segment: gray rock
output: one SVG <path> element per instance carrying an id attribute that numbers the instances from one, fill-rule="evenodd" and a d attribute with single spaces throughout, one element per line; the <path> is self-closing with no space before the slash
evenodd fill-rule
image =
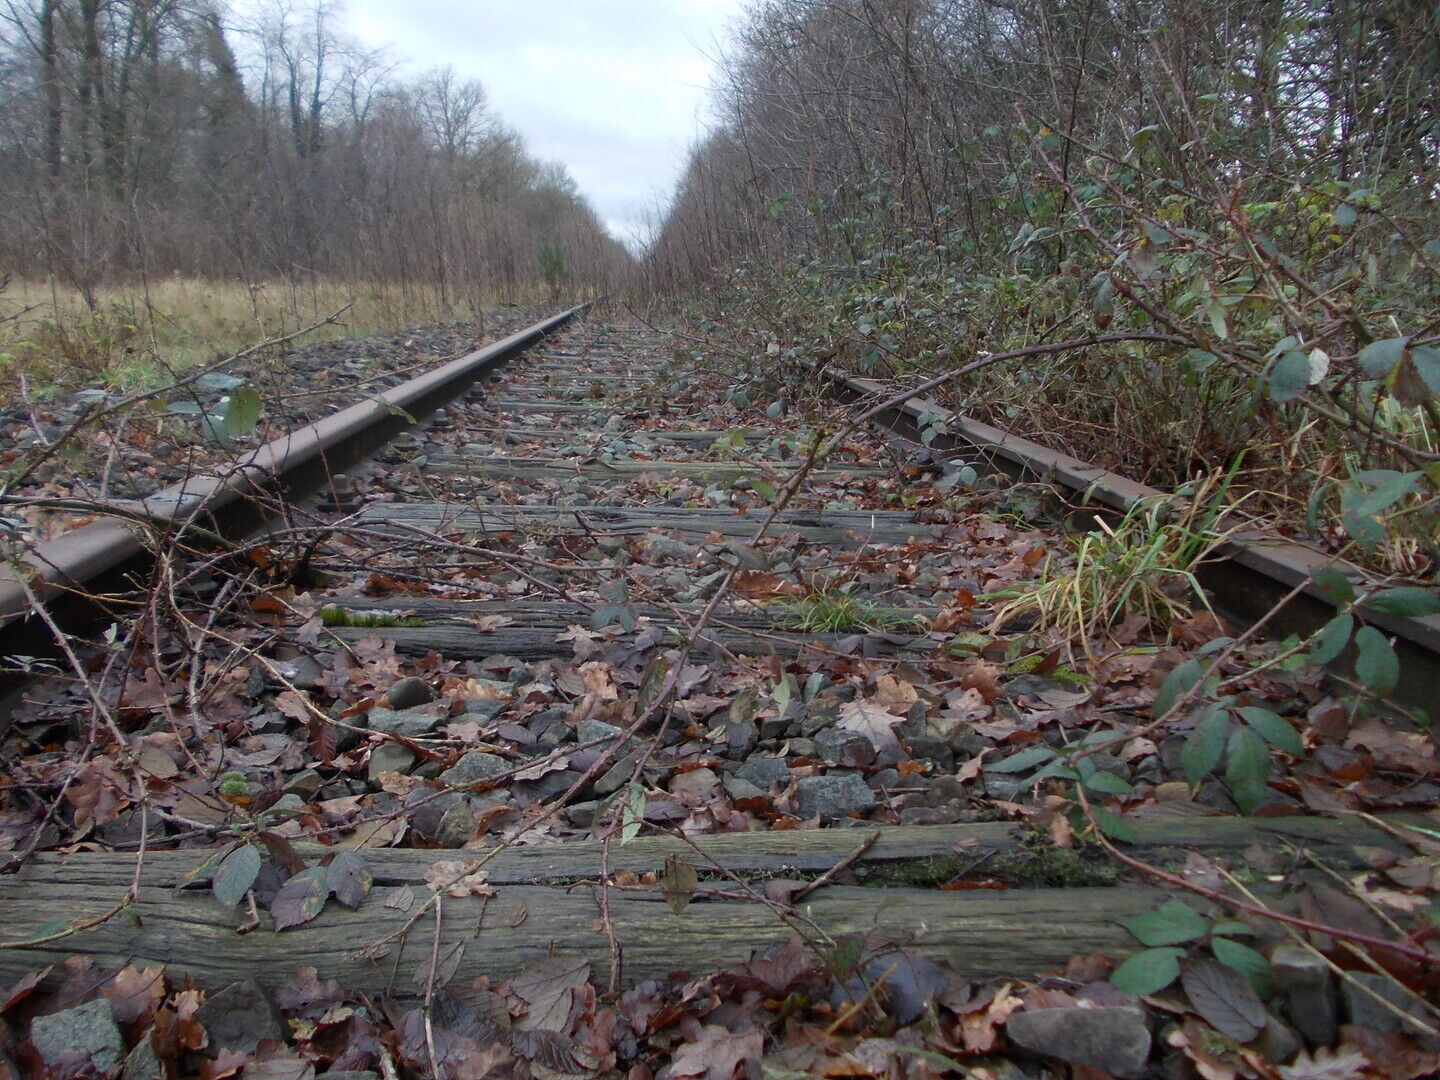
<path id="1" fill-rule="evenodd" d="M 295 794 L 307 799 L 313 798 L 325 782 L 324 778 L 316 769 L 305 769 L 291 777 L 282 787 L 282 791 L 287 794 Z"/>
<path id="2" fill-rule="evenodd" d="M 318 662 L 309 655 L 302 655 L 290 660 L 273 661 L 277 673 L 297 689 L 314 689 L 323 674 L 323 670 Z"/>
<path id="3" fill-rule="evenodd" d="M 405 738 L 416 739 L 430 734 L 447 718 L 439 711 L 426 705 L 402 711 L 397 711 L 380 707 L 372 708 L 367 715 L 369 729 L 379 733 L 398 735 Z"/>
<path id="4" fill-rule="evenodd" d="M 790 773 L 784 759 L 777 757 L 755 757 L 747 761 L 736 773 L 736 777 L 752 784 L 763 791 L 767 791 L 771 783 L 787 784 L 790 779 Z"/>
<path id="5" fill-rule="evenodd" d="M 796 785 L 797 807 L 800 816 L 807 819 L 817 816 L 825 820 L 844 817 L 852 813 L 864 813 L 874 808 L 876 802 L 874 793 L 857 773 L 831 773 L 825 775 L 805 777 L 798 780 Z"/>
<path id="6" fill-rule="evenodd" d="M 1152 1038 L 1143 1011 L 1137 1008 L 1124 1006 L 1093 1008 L 1051 1008 L 1027 1010 L 1010 1015 L 1004 1031 L 1010 1042 L 1033 1053 L 1058 1059 L 1070 1064 L 1089 1066 L 1127 1080 L 1140 1077 L 1145 1073 L 1151 1052 Z"/>
<path id="7" fill-rule="evenodd" d="M 599 801 L 595 800 L 578 802 L 566 807 L 562 812 L 564 819 L 572 826 L 583 828 L 588 828 L 593 824 L 596 812 L 599 806 Z"/>
<path id="8" fill-rule="evenodd" d="M 564 793 L 581 778 L 582 773 L 572 770 L 561 770 L 548 773 L 538 779 L 514 782 L 512 788 L 517 797 L 528 802 L 548 800 Z"/>
<path id="9" fill-rule="evenodd" d="M 1277 987 L 1283 996 L 1289 1021 L 1311 1045 L 1333 1046 L 1338 1033 L 1338 1000 L 1329 968 L 1322 959 L 1297 945 L 1283 942 L 1274 949 L 1271 960 L 1272 969 Z"/>
<path id="10" fill-rule="evenodd" d="M 787 743 L 789 754 L 794 757 L 815 758 L 818 753 L 814 740 L 809 738 L 790 738 Z"/>
<path id="11" fill-rule="evenodd" d="M 696 548 L 691 544 L 659 534 L 652 533 L 646 536 L 642 542 L 647 559 L 653 564 L 664 562 L 674 562 L 687 563 L 693 560 L 697 554 Z"/>
<path id="12" fill-rule="evenodd" d="M 466 802 L 462 801 L 451 807 L 441 816 L 433 835 L 438 844 L 444 848 L 460 848 L 474 838 L 477 826 L 476 818 Z"/>
<path id="13" fill-rule="evenodd" d="M 577 741 L 582 744 L 599 740 L 607 740 L 612 741 L 623 734 L 623 729 L 597 720 L 588 719 L 581 722 L 576 732 Z M 629 749 L 639 745 L 639 740 L 634 737 L 627 739 L 625 744 Z"/>
<path id="14" fill-rule="evenodd" d="M 1303 1046 L 1302 1040 L 1295 1030 L 1271 1011 L 1260 1035 L 1253 1044 L 1268 1062 L 1278 1065 L 1284 1064 L 1292 1060 Z"/>
<path id="15" fill-rule="evenodd" d="M 371 751 L 368 763 L 367 776 L 373 782 L 384 772 L 395 772 L 406 773 L 416 765 L 415 755 L 407 748 L 397 743 L 385 742 Z"/>
<path id="16" fill-rule="evenodd" d="M 719 777 L 713 770 L 703 767 L 674 775 L 668 783 L 668 790 L 673 794 L 685 794 L 695 796 L 702 796 L 714 790 L 720 783 Z"/>
<path id="17" fill-rule="evenodd" d="M 734 556 L 742 568 L 762 571 L 770 569 L 770 563 L 766 553 L 753 547 L 738 539 L 731 539 L 724 543 L 723 550 Z"/>
<path id="18" fill-rule="evenodd" d="M 275 734 L 287 732 L 293 723 L 290 719 L 277 711 L 267 710 L 258 713 L 246 721 L 246 725 L 253 734 Z"/>
<path id="19" fill-rule="evenodd" d="M 286 1029 L 270 998 L 254 980 L 243 980 L 231 984 L 207 997 L 195 1016 L 209 1034 L 211 1049 L 224 1049 L 247 1054 L 255 1050 L 259 1042 L 265 1039 L 283 1039 Z"/>
<path id="20" fill-rule="evenodd" d="M 94 1072 L 105 1073 L 119 1069 L 126 1057 L 122 1035 L 114 1019 L 109 1001 L 102 998 L 60 1012 L 35 1018 L 31 1024 L 30 1040 L 47 1066 L 56 1066 L 64 1055 L 78 1053 L 86 1055 L 94 1067 Z"/>
<path id="21" fill-rule="evenodd" d="M 868 738 L 862 734 L 832 726 L 819 731 L 814 740 L 817 752 L 827 762 L 853 768 L 867 767 L 874 762 L 876 754 L 875 748 Z"/>
<path id="22" fill-rule="evenodd" d="M 167 1080 L 166 1070 L 151 1046 L 148 1034 L 128 1053 L 120 1080 Z"/>
<path id="23" fill-rule="evenodd" d="M 835 724 L 838 719 L 838 710 L 832 705 L 821 706 L 817 705 L 810 705 L 801 721 L 799 732 L 802 737 L 810 738 L 820 731 Z"/>
<path id="24" fill-rule="evenodd" d="M 635 764 L 640 752 L 635 750 L 623 756 L 593 783 L 594 793 L 602 797 L 613 793 L 630 781 L 635 769 Z"/>
<path id="25" fill-rule="evenodd" d="M 765 798 L 768 793 L 749 781 L 735 775 L 722 777 L 722 784 L 726 793 L 731 799 L 736 801 L 753 798 Z"/>
<path id="26" fill-rule="evenodd" d="M 951 772 L 954 768 L 954 757 L 952 749 L 946 741 L 926 735 L 912 737 L 906 741 L 912 757 L 918 761 L 929 760 L 938 771 Z"/>
<path id="27" fill-rule="evenodd" d="M 98 826 L 96 831 L 108 844 L 139 843 L 147 823 L 152 833 L 163 832 L 163 825 L 152 817 L 148 820 L 140 811 L 133 809 L 122 810 L 112 819 Z"/>
<path id="28" fill-rule="evenodd" d="M 390 687 L 386 694 L 391 709 L 401 711 L 428 704 L 436 700 L 436 695 L 432 688 L 422 679 L 417 677 L 408 677 L 399 680 Z"/>
<path id="29" fill-rule="evenodd" d="M 1030 781 L 1024 777 L 1018 777 L 1008 774 L 983 772 L 986 793 L 988 797 L 1011 802 L 1017 801 L 1024 790 L 1030 786 Z"/>
<path id="30" fill-rule="evenodd" d="M 494 719 L 508 707 L 508 701 L 494 698 L 478 698 L 466 701 L 463 712 L 466 717 L 473 719 L 477 718 L 482 722 Z"/>
<path id="31" fill-rule="evenodd" d="M 898 771 L 893 768 L 883 768 L 867 778 L 867 782 L 872 790 L 879 791 L 883 789 L 888 789 L 900 786 L 900 777 Z"/>
<path id="32" fill-rule="evenodd" d="M 513 767 L 506 759 L 493 754 L 477 751 L 473 751 L 465 754 L 450 768 L 441 773 L 439 779 L 447 785 L 467 785 L 508 771 Z"/>
<path id="33" fill-rule="evenodd" d="M 1408 1023 L 1393 1011 L 1386 1008 L 1369 993 L 1354 984 L 1359 983 L 1405 1013 L 1428 1025 L 1428 1011 L 1422 999 L 1393 979 L 1372 972 L 1351 972 L 1351 980 L 1342 981 L 1341 989 L 1347 1013 L 1352 1023 L 1371 1028 L 1382 1033 L 1401 1033 L 1413 1036 L 1428 1049 L 1434 1050 L 1437 1040 L 1423 1037 L 1419 1025 Z"/>
<path id="34" fill-rule="evenodd" d="M 953 805 L 938 807 L 922 806 L 907 806 L 899 811 L 899 822 L 905 825 L 929 825 L 952 824 L 960 822 L 962 818 L 961 808 Z"/>
<path id="35" fill-rule="evenodd" d="M 731 721 L 726 724 L 724 729 L 727 745 L 728 756 L 736 760 L 743 760 L 754 751 L 760 736 L 759 730 L 754 721 L 748 720 Z"/>
<path id="36" fill-rule="evenodd" d="M 336 721 L 332 726 L 335 738 L 337 754 L 347 752 L 358 746 L 368 728 L 368 719 L 365 713 L 341 719 L 337 714 L 345 709 L 344 701 L 337 701 L 330 711 L 332 719 Z"/>
<path id="37" fill-rule="evenodd" d="M 457 805 L 465 805 L 461 795 L 450 791 L 438 792 L 426 787 L 417 787 L 406 794 L 403 801 L 406 808 L 412 810 L 412 823 L 415 829 L 426 837 L 436 838 L 443 818 L 447 812 Z"/>

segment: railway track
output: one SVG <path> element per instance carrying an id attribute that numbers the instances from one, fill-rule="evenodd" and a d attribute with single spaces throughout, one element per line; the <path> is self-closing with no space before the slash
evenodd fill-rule
<path id="1" fill-rule="evenodd" d="M 833 936 L 881 931 L 975 979 L 1059 969 L 1073 953 L 1129 954 L 1139 946 L 1115 921 L 1151 910 L 1165 895 L 1150 887 L 1112 888 L 1122 874 L 1098 848 L 1072 840 L 1061 783 L 1042 774 L 1055 752 L 1145 729 L 1163 675 L 1220 632 L 1197 618 L 1174 647 L 1140 636 L 1095 679 L 987 627 L 985 594 L 1032 583 L 1067 543 L 1060 529 L 1023 518 L 1005 487 L 954 495 L 916 445 L 877 428 L 855 432 L 819 468 L 804 468 L 815 433 L 840 426 L 845 408 L 821 403 L 781 416 L 723 400 L 714 384 L 673 366 L 658 334 L 575 310 L 262 450 L 230 473 L 149 499 L 144 512 L 244 540 L 227 549 L 181 529 L 146 585 L 169 584 L 175 611 L 153 611 L 123 658 L 97 651 L 88 699 L 72 682 L 33 686 L 12 710 L 7 755 L 16 794 L 0 835 L 9 850 L 72 848 L 33 855 L 0 883 L 7 921 L 0 973 L 8 979 L 81 952 L 99 963 L 166 963 L 208 985 L 252 977 L 295 955 L 323 960 L 321 975 L 364 992 L 423 983 L 428 952 L 414 945 L 378 967 L 366 943 L 402 943 L 413 918 L 399 896 L 423 888 L 437 860 L 485 859 L 488 875 L 436 907 L 437 938 L 483 935 L 447 972 L 452 979 L 511 976 L 553 946 L 617 968 L 620 983 L 713 967 L 792 932 L 797 910 Z M 1091 756 L 1108 777 L 1090 796 L 1133 821 L 1130 852 L 1172 869 L 1193 852 L 1253 861 L 1260 874 L 1298 875 L 1302 856 L 1272 857 L 1284 845 L 1321 851 L 1333 867 L 1363 867 L 1380 849 L 1400 860 L 1407 848 L 1383 827 L 1308 815 L 1335 808 L 1391 813 L 1428 808 L 1434 773 L 1419 741 L 1390 741 L 1307 670 L 1245 680 L 1245 700 L 1274 708 L 1317 752 L 1276 756 L 1261 818 L 1241 820 L 1222 776 L 1186 784 L 1183 730 Z M 282 879 L 257 879 L 259 935 L 236 936 L 236 916 L 187 876 L 217 845 L 263 834 L 267 868 L 350 850 L 365 853 L 377 884 L 356 917 L 337 904 L 275 938 L 262 911 Z M 134 572 L 152 546 L 113 522 L 79 531 L 29 591 L 94 598 Z M 840 865 L 843 875 L 791 910 L 796 881 Z M 0 594 L 16 630 L 26 588 Z"/>

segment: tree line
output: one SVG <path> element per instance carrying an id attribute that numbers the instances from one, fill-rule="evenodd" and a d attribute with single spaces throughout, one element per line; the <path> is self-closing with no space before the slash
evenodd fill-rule
<path id="1" fill-rule="evenodd" d="M 517 294 L 542 280 L 554 290 L 592 291 L 609 287 L 627 271 L 630 257 L 606 232 L 562 166 L 537 161 L 489 106 L 483 86 L 444 69 L 402 79 L 390 58 L 347 39 L 328 0 L 273 0 L 242 20 L 216 0 L 2 0 L 0 21 L 0 269 L 18 276 L 48 275 L 79 290 L 92 305 L 100 285 L 134 276 L 178 274 L 257 281 L 273 275 L 424 283 L 448 302 Z"/>
<path id="2" fill-rule="evenodd" d="M 955 386 L 954 403 L 1004 426 L 1166 487 L 1243 460 L 1244 476 L 1277 507 L 1336 539 L 1380 543 L 1374 520 L 1422 522 L 1392 552 L 1398 570 L 1440 563 L 1433 533 L 1440 455 L 1440 6 L 1420 0 L 762 0 L 750 6 L 721 64 L 717 127 L 697 148 L 644 264 L 653 291 L 678 298 L 708 292 L 727 324 L 800 360 L 834 359 L 866 371 L 942 370 L 957 359 L 1025 348 L 1026 362 L 989 369 Z"/>

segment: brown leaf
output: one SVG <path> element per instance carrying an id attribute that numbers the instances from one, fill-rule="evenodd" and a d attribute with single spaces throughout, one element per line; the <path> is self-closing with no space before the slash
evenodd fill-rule
<path id="1" fill-rule="evenodd" d="M 141 970 L 132 965 L 127 965 L 119 971 L 109 985 L 102 990 L 102 994 L 110 1001 L 116 1023 L 127 1024 L 143 1019 L 148 1022 L 159 1008 L 165 997 L 164 967 L 159 965 Z"/>
<path id="2" fill-rule="evenodd" d="M 732 1080 L 737 1068 L 748 1059 L 758 1059 L 764 1052 L 764 1034 L 758 1027 L 737 1035 L 721 1025 L 705 1025 L 694 1042 L 686 1043 L 677 1048 L 671 1061 L 668 1075 L 673 1078 L 703 1077 L 707 1080 Z"/>
<path id="3" fill-rule="evenodd" d="M 589 961 L 574 957 L 553 956 L 545 958 L 511 979 L 511 990 L 530 1007 L 526 1014 L 517 1020 L 516 1026 L 522 1030 L 543 1030 L 562 1031 L 567 1029 L 570 1009 L 575 991 L 589 981 Z"/>
<path id="4" fill-rule="evenodd" d="M 797 596 L 805 595 L 805 589 L 796 582 L 784 580 L 773 574 L 762 571 L 742 570 L 735 574 L 732 587 L 740 596 L 753 600 L 772 599 L 782 595 Z"/>
<path id="5" fill-rule="evenodd" d="M 300 925 L 312 920 L 323 910 L 329 894 L 326 867 L 312 867 L 290 878 L 281 885 L 270 905 L 270 911 L 275 920 L 277 930 Z"/>
<path id="6" fill-rule="evenodd" d="M 842 703 L 839 710 L 840 717 L 836 726 L 841 729 L 865 735 L 878 752 L 899 745 L 892 727 L 903 721 L 903 717 L 895 715 L 882 705 L 867 700 Z"/>
<path id="7" fill-rule="evenodd" d="M 666 901 L 675 914 L 680 915 L 690 903 L 698 884 L 698 878 L 695 868 L 691 863 L 677 855 L 671 854 L 666 857 L 664 874 L 662 881 Z"/>
<path id="8" fill-rule="evenodd" d="M 478 860 L 441 860 L 433 864 L 424 875 L 424 881 L 431 889 L 440 891 L 457 898 L 469 896 L 492 897 L 498 894 L 487 883 L 488 871 L 482 870 Z"/>
<path id="9" fill-rule="evenodd" d="M 274 703 L 277 709 L 285 715 L 299 722 L 308 722 L 313 714 L 308 698 L 303 692 L 294 690 L 286 690 L 276 695 Z"/>
<path id="10" fill-rule="evenodd" d="M 1342 1047 L 1336 1051 L 1321 1047 L 1316 1049 L 1314 1056 L 1302 1049 L 1291 1065 L 1279 1067 L 1277 1071 L 1282 1080 L 1364 1080 L 1369 1075 L 1366 1070 L 1369 1062 L 1365 1054 L 1358 1050 Z"/>

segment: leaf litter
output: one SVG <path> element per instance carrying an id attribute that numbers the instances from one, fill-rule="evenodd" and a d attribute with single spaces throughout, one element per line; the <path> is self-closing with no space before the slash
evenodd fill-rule
<path id="1" fill-rule="evenodd" d="M 12 798 L 0 813 L 0 851 L 77 844 L 116 850 L 200 843 L 260 824 L 271 841 L 236 845 L 213 872 L 212 891 L 226 907 L 257 899 L 277 930 L 315 919 L 330 899 L 362 911 L 373 877 L 360 851 L 396 845 L 478 852 L 497 846 L 675 828 L 687 834 L 824 827 L 859 818 L 885 825 L 1019 819 L 1075 844 L 1062 755 L 1099 736 L 1085 783 L 1095 803 L 1129 819 L 1221 813 L 1295 814 L 1433 809 L 1440 766 L 1431 740 L 1362 715 L 1313 668 L 1272 663 L 1284 645 L 1259 641 L 1239 649 L 1220 670 L 1242 680 L 1234 714 L 1184 717 L 1160 733 L 1147 728 L 1176 671 L 1231 631 L 1208 612 L 1158 628 L 1122 622 L 1093 664 L 1071 663 L 1061 643 L 1014 620 L 997 632 L 992 596 L 1031 582 L 1069 550 L 1062 530 L 1016 515 L 1013 491 L 943 485 L 927 459 L 877 435 L 852 436 L 827 472 L 796 494 L 796 511 L 911 512 L 910 536 L 879 541 L 861 529 L 821 539 L 782 522 L 753 549 L 724 532 L 608 525 L 608 508 L 671 507 L 759 514 L 804 448 L 755 407 L 733 406 L 702 383 L 614 404 L 592 424 L 569 423 L 573 446 L 488 429 L 484 402 L 453 406 L 400 457 L 359 480 L 372 505 L 436 497 L 427 462 L 486 453 L 590 463 L 645 462 L 648 471 L 616 481 L 594 473 L 524 480 L 445 476 L 456 518 L 375 552 L 366 530 L 331 524 L 306 554 L 309 581 L 270 572 L 296 558 L 281 545 L 251 550 L 248 617 L 197 643 L 185 619 L 140 626 L 130 669 L 101 688 L 125 739 L 91 741 L 78 688 L 41 688 L 16 709 L 7 739 L 7 769 L 30 790 L 64 790 L 60 815 Z M 824 1075 L 946 1074 L 956 1060 L 983 1071 L 1012 1014 L 1111 1004 L 1108 966 L 1057 994 L 1041 982 L 1007 989 L 951 985 L 918 953 L 898 964 L 821 966 L 801 948 L 705 984 L 648 984 L 611 999 L 571 962 L 537 966 L 510 982 L 452 990 L 440 976 L 459 956 L 450 945 L 429 977 L 458 1000 L 438 1040 L 412 1012 L 371 1011 L 334 989 L 326 1015 L 245 1064 L 246 1076 L 395 1064 L 459 1076 L 522 1074 L 527 1067 L 591 1075 L 726 1076 L 759 1059 L 776 1075 L 825 1068 Z M 1186 1017 L 1167 1040 L 1207 1076 L 1265 1075 L 1249 1043 L 1272 1026 L 1264 1004 L 1237 971 L 1200 951 L 1224 940 L 1189 935 L 1152 962 L 1173 965 L 1170 1012 Z M 1380 1076 L 1383 1061 L 1422 1073 L 1430 1051 L 1405 1035 L 1355 1026 L 1336 1047 L 1300 1048 L 1276 1076 Z M 183 985 L 127 967 L 105 993 L 122 1025 L 164 1015 L 176 1065 L 204 1048 Z M 1433 857 L 1380 862 L 1350 887 L 1393 918 L 1433 912 Z M 669 439 L 671 427 L 755 431 L 728 485 L 667 469 L 714 458 L 717 445 Z M 875 798 L 802 818 L 797 780 L 858 774 Z M 575 608 L 531 657 L 484 649 L 559 597 Z M 727 576 L 716 625 L 739 634 L 680 653 L 674 634 Z M 453 897 L 495 895 L 479 861 L 438 860 L 426 884 Z M 498 532 L 469 532 L 459 512 L 479 506 L 570 507 Z M 463 624 L 483 640 L 468 656 L 409 646 L 403 620 L 439 629 Z M 678 669 L 666 730 L 636 729 L 647 695 Z M 700 885 L 689 862 L 675 862 L 659 884 L 678 912 Z M 797 612 L 834 628 L 777 653 Z M 285 857 L 302 840 L 340 847 L 325 866 Z M 493 382 L 491 394 L 525 397 L 523 363 Z M 389 890 L 383 903 L 407 912 L 424 899 L 406 887 Z M 1372 921 L 1331 901 L 1325 919 L 1369 927 Z M 425 700 L 408 705 L 387 695 L 415 679 Z M 357 626 L 326 629 L 325 610 L 350 611 Z M 45 995 L 18 989 L 23 1025 Z M 1222 737 L 1218 753 L 1191 733 L 1209 722 Z M 209 1075 L 239 1068 L 222 1054 Z"/>

